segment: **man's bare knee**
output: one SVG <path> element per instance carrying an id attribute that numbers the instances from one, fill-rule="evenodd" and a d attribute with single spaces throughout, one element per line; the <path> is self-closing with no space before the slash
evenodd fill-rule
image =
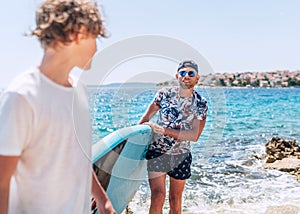
<path id="1" fill-rule="evenodd" d="M 164 199 L 166 195 L 166 192 L 164 190 L 160 189 L 156 189 L 152 190 L 152 197 L 157 198 L 163 198 Z"/>

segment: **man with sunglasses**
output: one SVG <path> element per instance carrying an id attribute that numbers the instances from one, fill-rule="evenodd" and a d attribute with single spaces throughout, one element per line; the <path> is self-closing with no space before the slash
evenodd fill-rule
<path id="1" fill-rule="evenodd" d="M 181 213 L 181 207 L 182 195 L 186 181 L 191 175 L 191 168 L 192 156 L 190 150 L 190 141 L 198 141 L 206 122 L 207 106 L 207 100 L 194 90 L 194 86 L 198 83 L 199 78 L 198 69 L 198 65 L 193 61 L 189 60 L 179 63 L 176 75 L 179 85 L 175 87 L 165 88 L 158 91 L 154 99 L 139 122 L 139 124 L 146 124 L 150 125 L 154 133 L 153 139 L 149 146 L 146 156 L 148 160 L 148 169 L 149 181 L 151 192 L 151 203 L 149 213 L 154 214 L 162 213 L 162 209 L 164 204 L 166 193 L 166 175 L 169 175 L 170 179 L 169 195 L 170 213 Z M 157 123 L 150 122 L 150 119 L 159 111 Z"/>

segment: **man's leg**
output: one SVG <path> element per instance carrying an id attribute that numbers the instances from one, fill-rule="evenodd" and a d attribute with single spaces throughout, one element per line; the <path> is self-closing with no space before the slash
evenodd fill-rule
<path id="1" fill-rule="evenodd" d="M 182 194 L 185 186 L 186 180 L 181 180 L 170 177 L 170 185 L 169 196 L 170 210 L 170 214 L 181 214 L 182 200 Z"/>
<path id="2" fill-rule="evenodd" d="M 149 214 L 162 214 L 162 211 L 165 199 L 166 193 L 166 173 L 156 172 L 150 172 L 148 173 L 149 177 L 149 183 L 151 191 L 151 202 L 150 207 Z"/>

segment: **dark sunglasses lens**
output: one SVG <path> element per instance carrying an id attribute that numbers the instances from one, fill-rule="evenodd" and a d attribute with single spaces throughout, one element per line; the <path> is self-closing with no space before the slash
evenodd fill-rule
<path id="1" fill-rule="evenodd" d="M 186 71 L 181 71 L 179 72 L 180 76 L 184 77 L 185 75 L 186 77 Z"/>
<path id="2" fill-rule="evenodd" d="M 189 73 L 188 71 L 188 75 L 191 77 L 194 77 L 195 76 L 195 72 L 194 71 L 190 71 Z"/>

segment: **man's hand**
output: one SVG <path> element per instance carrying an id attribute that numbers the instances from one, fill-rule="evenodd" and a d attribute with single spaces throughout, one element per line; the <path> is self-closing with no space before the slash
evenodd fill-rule
<path id="1" fill-rule="evenodd" d="M 146 122 L 142 124 L 148 125 L 152 128 L 153 132 L 157 133 L 158 134 L 164 134 L 165 132 L 165 128 L 155 123 L 151 122 Z"/>

